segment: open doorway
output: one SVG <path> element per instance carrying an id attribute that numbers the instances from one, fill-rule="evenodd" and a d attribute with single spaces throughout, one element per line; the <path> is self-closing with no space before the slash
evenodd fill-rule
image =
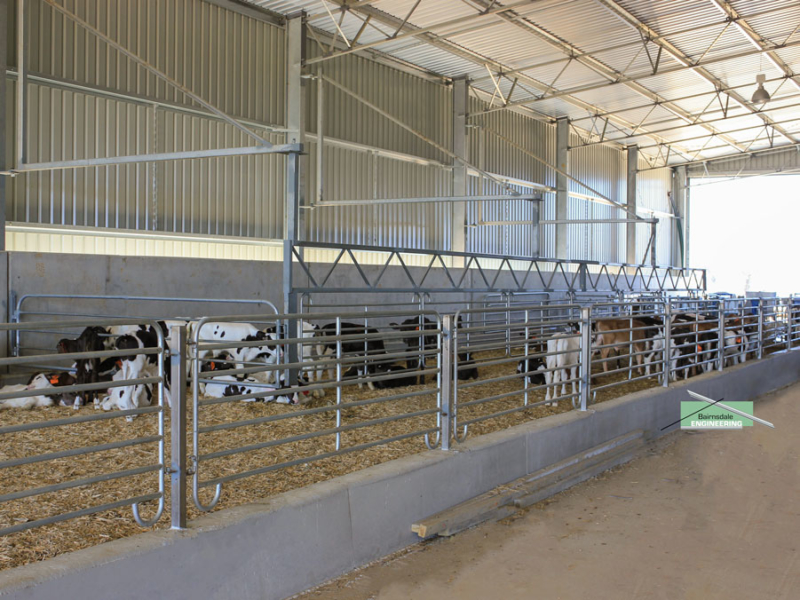
<path id="1" fill-rule="evenodd" d="M 795 259 L 800 247 L 800 175 L 775 175 L 732 179 L 714 178 L 692 179 L 690 183 L 690 230 L 689 257 L 691 266 L 708 269 L 707 285 L 709 292 L 730 292 L 738 295 L 746 292 L 771 291 L 783 296 L 800 291 L 800 270 Z"/>

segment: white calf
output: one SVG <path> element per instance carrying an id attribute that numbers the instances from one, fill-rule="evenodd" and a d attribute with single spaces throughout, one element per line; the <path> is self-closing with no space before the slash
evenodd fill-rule
<path id="1" fill-rule="evenodd" d="M 556 405 L 557 401 L 550 402 L 550 388 L 552 383 L 554 398 L 558 395 L 555 389 L 560 380 L 562 384 L 561 396 L 566 395 L 566 379 L 572 379 L 572 393 L 575 394 L 576 390 L 575 381 L 580 360 L 580 337 L 572 333 L 558 333 L 547 340 L 547 350 L 545 379 L 547 387 L 545 399 L 548 405 Z M 567 374 L 567 368 L 569 368 L 569 378 Z"/>
<path id="2" fill-rule="evenodd" d="M 53 399 L 48 396 L 29 396 L 31 397 L 13 398 L 5 400 L 0 400 L 0 410 L 10 409 L 14 408 L 29 409 L 41 407 L 48 407 L 54 405 Z M 53 386 L 50 382 L 45 374 L 41 373 L 32 379 L 31 383 L 27 385 L 22 384 L 8 385 L 0 388 L 0 393 L 6 393 L 17 392 L 25 390 L 53 388 Z"/>

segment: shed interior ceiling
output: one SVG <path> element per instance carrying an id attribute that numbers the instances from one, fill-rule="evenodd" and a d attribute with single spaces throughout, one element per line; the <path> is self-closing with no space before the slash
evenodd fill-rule
<path id="1" fill-rule="evenodd" d="M 337 62 L 336 53 L 361 48 L 384 54 L 446 79 L 467 75 L 473 95 L 481 101 L 481 111 L 516 110 L 547 120 L 570 117 L 579 133 L 577 145 L 611 141 L 624 145 L 638 144 L 649 167 L 673 165 L 800 143 L 800 26 L 800 1 L 788 0 L 503 0 L 248 0 L 254 4 L 284 16 L 305 10 L 310 26 L 336 37 L 340 45 L 315 65 L 324 68 Z M 761 106 L 750 103 L 760 72 L 767 77 L 766 89 L 773 99 Z"/>

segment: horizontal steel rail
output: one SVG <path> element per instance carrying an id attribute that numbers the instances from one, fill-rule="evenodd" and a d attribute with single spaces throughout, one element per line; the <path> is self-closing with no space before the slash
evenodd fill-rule
<path id="1" fill-rule="evenodd" d="M 132 393 L 135 386 L 146 385 L 156 388 L 157 404 L 98 414 L 81 414 L 71 417 L 43 420 L 0 427 L 0 436 L 8 436 L 41 430 L 104 422 L 124 417 L 129 420 L 136 416 L 156 416 L 155 429 L 152 433 L 104 443 L 68 448 L 9 458 L 0 461 L 0 469 L 25 468 L 32 465 L 82 457 L 95 456 L 108 452 L 149 445 L 155 445 L 155 457 L 143 465 L 98 475 L 83 476 L 7 492 L 0 496 L 0 504 L 112 481 L 151 474 L 155 475 L 156 491 L 106 504 L 84 507 L 72 512 L 52 515 L 10 527 L 0 528 L 1 536 L 125 506 L 131 506 L 135 521 L 146 528 L 154 524 L 161 518 L 164 506 L 164 477 L 166 472 L 164 440 L 164 402 L 165 394 L 164 355 L 166 344 L 163 333 L 155 320 L 123 318 L 94 319 L 41 320 L 22 324 L 16 322 L 0 324 L 0 331 L 16 332 L 23 326 L 27 332 L 61 332 L 62 336 L 69 337 L 68 331 L 95 326 L 107 328 L 112 325 L 143 325 L 151 327 L 156 333 L 156 346 L 126 350 L 111 349 L 86 352 L 54 353 L 32 356 L 19 356 L 0 359 L 0 365 L 11 369 L 32 367 L 34 362 L 44 364 L 56 373 L 69 370 L 59 366 L 65 362 L 80 361 L 97 361 L 122 357 L 144 356 L 155 360 L 154 374 L 142 373 L 140 377 L 37 388 L 21 386 L 11 391 L 8 387 L 0 389 L 0 404 L 33 397 L 49 398 L 55 404 L 54 397 L 129 387 Z M 154 517 L 144 520 L 140 514 L 140 503 L 157 500 Z M 23 471 L 17 481 L 28 482 Z"/>

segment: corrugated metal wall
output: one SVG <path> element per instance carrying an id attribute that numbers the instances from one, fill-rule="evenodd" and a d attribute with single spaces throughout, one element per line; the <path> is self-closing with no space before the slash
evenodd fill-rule
<path id="1" fill-rule="evenodd" d="M 245 135 L 219 120 L 205 116 L 193 102 L 39 0 L 30 0 L 30 73 L 66 83 L 34 81 L 29 88 L 29 161 L 39 161 L 249 145 Z M 283 237 L 284 158 L 276 156 L 222 158 L 46 172 L 18 176 L 10 181 L 8 218 L 17 222 L 272 239 Z M 249 123 L 261 135 L 280 144 L 285 117 L 285 30 L 197 0 L 68 0 L 66 7 L 226 112 Z M 325 105 L 324 201 L 446 195 L 453 193 L 450 157 L 329 85 Z M 305 209 L 307 239 L 360 244 L 445 249 L 451 246 L 454 204 L 438 203 Z M 324 74 L 357 92 L 444 147 L 451 147 L 451 87 L 353 54 L 324 64 Z M 506 110 L 470 121 L 467 159 L 485 170 L 514 179 L 555 186 L 555 174 L 537 160 L 506 145 L 491 132 L 506 136 L 552 164 L 555 160 L 555 126 Z M 624 201 L 625 185 L 624 153 L 606 146 L 571 151 L 572 172 L 609 197 Z M 606 225 L 570 225 L 571 257 L 619 262 L 624 256 L 624 226 Z M 530 224 L 467 228 L 467 251 L 527 256 L 534 252 Z M 467 221 L 530 221 L 535 213 L 531 203 L 516 201 L 467 204 Z M 571 198 L 568 216 L 575 218 L 607 218 L 615 214 L 610 207 Z M 493 182 L 470 175 L 468 193 L 497 194 L 503 191 Z M 555 256 L 555 226 L 541 228 L 540 256 Z M 308 157 L 307 202 L 315 191 L 315 143 L 311 137 Z M 663 177 L 646 175 L 648 201 L 656 208 Z M 316 85 L 309 81 L 308 131 L 316 132 Z M 555 195 L 547 193 L 539 218 L 555 219 Z M 14 83 L 8 87 L 8 117 L 14 112 Z M 12 157 L 13 126 L 5 142 Z M 313 57 L 319 50 L 311 40 L 306 50 Z M 659 253 L 670 238 L 660 235 Z M 17 57 L 9 52 L 9 66 L 13 69 Z"/>
<path id="2" fill-rule="evenodd" d="M 487 172 L 519 180 L 551 186 L 555 186 L 555 173 L 541 162 L 510 146 L 494 133 L 507 138 L 550 163 L 554 163 L 555 130 L 553 126 L 513 112 L 493 112 L 471 120 L 468 132 L 468 160 Z M 529 257 L 536 250 L 533 246 L 532 226 L 528 224 L 518 225 L 481 226 L 468 229 L 467 237 L 467 251 L 479 253 L 498 253 Z M 473 224 L 482 221 L 532 221 L 536 208 L 528 201 L 470 203 L 467 207 L 467 222 Z M 496 183 L 483 177 L 470 177 L 469 194 L 501 194 L 505 191 Z M 544 228 L 540 240 L 540 256 L 553 256 L 555 252 L 554 232 Z M 545 194 L 542 204 L 543 214 L 555 210 L 555 194 Z M 470 98 L 470 111 L 476 111 L 483 108 L 476 98 Z M 531 193 L 533 188 L 513 184 L 512 188 L 522 193 Z"/>
<path id="3" fill-rule="evenodd" d="M 661 213 L 672 214 L 672 210 L 668 194 L 672 185 L 671 169 L 664 168 L 639 172 L 637 178 L 637 204 L 640 214 L 648 216 L 646 209 L 652 209 Z M 652 215 L 659 220 L 656 233 L 657 261 L 658 265 L 669 265 L 671 261 L 672 227 L 672 219 L 662 214 Z M 637 258 L 641 261 L 645 253 L 650 234 L 649 226 L 638 225 L 637 234 Z M 639 168 L 645 169 L 648 165 L 644 159 L 640 159 Z M 648 250 L 647 264 L 649 264 L 649 254 Z"/>
<path id="4" fill-rule="evenodd" d="M 612 200 L 624 204 L 626 200 L 626 152 L 602 145 L 570 149 L 570 174 Z M 567 227 L 569 254 L 570 259 L 588 259 L 606 262 L 625 262 L 625 224 L 597 224 L 595 225 L 571 225 Z M 615 207 L 570 196 L 567 214 L 569 219 L 601 219 L 624 218 L 624 214 Z M 573 181 L 569 181 L 569 191 L 582 194 L 594 195 L 590 191 Z M 570 146 L 577 145 L 581 142 L 574 134 L 570 134 Z"/>

